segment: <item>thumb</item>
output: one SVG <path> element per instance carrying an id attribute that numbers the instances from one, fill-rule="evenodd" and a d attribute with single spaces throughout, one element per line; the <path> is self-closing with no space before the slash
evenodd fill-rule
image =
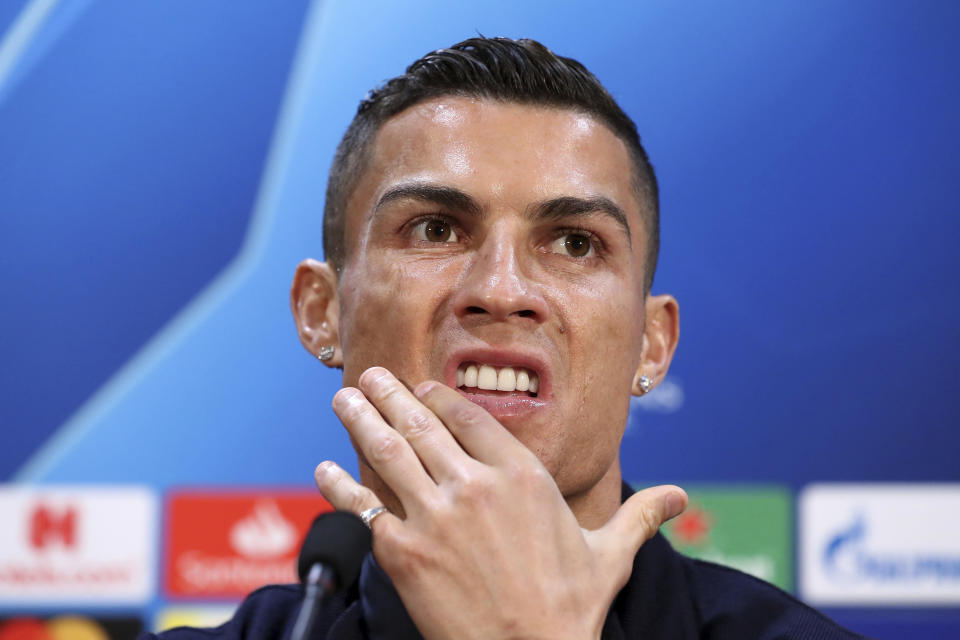
<path id="1" fill-rule="evenodd" d="M 688 497 L 684 490 L 674 485 L 660 485 L 639 491 L 629 498 L 617 511 L 604 527 L 594 532 L 593 541 L 595 546 L 607 556 L 618 556 L 618 561 L 623 562 L 628 557 L 631 564 L 633 557 L 644 543 L 655 535 L 661 525 L 681 513 L 687 507 Z"/>

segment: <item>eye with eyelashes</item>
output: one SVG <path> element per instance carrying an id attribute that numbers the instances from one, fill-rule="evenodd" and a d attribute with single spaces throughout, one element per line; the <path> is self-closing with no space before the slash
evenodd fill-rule
<path id="1" fill-rule="evenodd" d="M 594 232 L 580 227 L 554 229 L 551 233 L 552 239 L 541 245 L 541 251 L 551 254 L 555 254 L 578 260 L 589 260 L 603 254 L 603 243 Z M 467 237 L 459 222 L 441 214 L 431 214 L 413 220 L 406 226 L 411 237 L 418 242 L 428 244 L 445 245 L 463 242 Z"/>
<path id="2" fill-rule="evenodd" d="M 572 258 L 590 258 L 595 256 L 597 249 L 598 242 L 595 236 L 589 232 L 581 229 L 561 230 L 561 234 L 549 244 L 549 252 L 566 255 Z"/>
<path id="3" fill-rule="evenodd" d="M 434 215 L 413 221 L 411 229 L 411 233 L 416 240 L 431 243 L 443 244 L 459 242 L 460 237 L 455 223 L 441 216 Z"/>

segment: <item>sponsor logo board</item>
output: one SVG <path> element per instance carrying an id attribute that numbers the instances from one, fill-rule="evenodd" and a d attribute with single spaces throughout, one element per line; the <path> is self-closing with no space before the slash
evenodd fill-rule
<path id="1" fill-rule="evenodd" d="M 819 484 L 805 488 L 800 497 L 800 584 L 802 598 L 817 605 L 960 605 L 960 484 Z"/>
<path id="2" fill-rule="evenodd" d="M 331 510 L 331 506 L 314 491 L 293 491 L 211 492 L 189 491 L 174 492 L 169 497 L 167 507 L 165 590 L 170 596 L 236 599 L 265 584 L 297 582 L 295 563 L 304 536 L 316 514 Z"/>
<path id="3" fill-rule="evenodd" d="M 717 487 L 688 487 L 690 502 L 686 511 L 663 526 L 662 530 L 675 548 L 686 555 L 732 567 L 753 575 L 787 590 L 792 589 L 793 525 L 793 509 L 792 496 L 788 490 L 778 487 L 723 488 Z"/>
<path id="4" fill-rule="evenodd" d="M 141 604 L 153 595 L 157 518 L 156 498 L 148 489 L 139 487 L 75 486 L 31 486 L 8 485 L 0 487 L 0 537 L 0 604 L 35 605 L 75 603 L 118 604 Z"/>

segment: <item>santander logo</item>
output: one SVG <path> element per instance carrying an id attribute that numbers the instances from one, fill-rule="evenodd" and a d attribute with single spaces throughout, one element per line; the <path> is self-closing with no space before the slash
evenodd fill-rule
<path id="1" fill-rule="evenodd" d="M 269 500 L 255 502 L 252 513 L 244 517 L 231 528 L 229 535 L 229 542 L 234 551 L 245 557 L 257 559 L 264 559 L 286 555 L 297 544 L 298 532 L 295 526 L 283 516 L 276 502 Z"/>
<path id="2" fill-rule="evenodd" d="M 296 558 L 303 535 L 316 515 L 332 507 L 314 491 L 303 489 L 271 489 L 240 491 L 230 489 L 219 491 L 186 490 L 169 493 L 165 539 L 166 557 L 165 587 L 168 594 L 175 597 L 237 598 L 264 584 L 296 582 Z"/>

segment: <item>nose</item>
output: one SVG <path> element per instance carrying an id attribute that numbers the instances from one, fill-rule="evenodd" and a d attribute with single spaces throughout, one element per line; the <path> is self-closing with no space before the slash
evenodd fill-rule
<path id="1" fill-rule="evenodd" d="M 549 310 L 540 285 L 529 277 L 523 267 L 530 262 L 523 254 L 522 240 L 511 238 L 509 232 L 490 232 L 467 266 L 455 299 L 455 306 L 458 317 L 464 318 L 472 316 L 500 322 L 509 321 L 542 323 L 547 319 Z"/>

